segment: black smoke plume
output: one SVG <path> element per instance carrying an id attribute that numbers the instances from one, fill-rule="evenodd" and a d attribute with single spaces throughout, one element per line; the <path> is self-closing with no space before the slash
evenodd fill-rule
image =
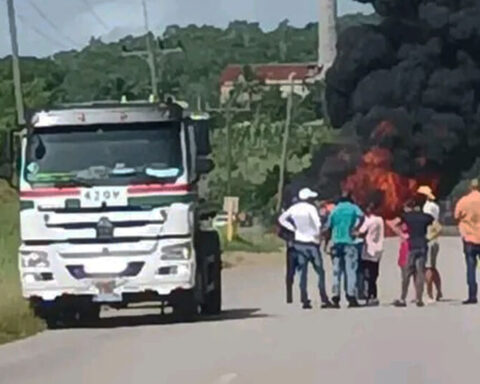
<path id="1" fill-rule="evenodd" d="M 480 0 L 357 0 L 366 3 L 371 3 L 384 20 L 377 26 L 368 25 L 352 27 L 339 36 L 337 57 L 326 77 L 326 95 L 328 111 L 333 127 L 356 133 L 360 149 L 363 153 L 374 147 L 388 149 L 392 155 L 392 170 L 403 176 L 416 178 L 420 175 L 437 175 L 439 197 L 447 195 L 458 182 L 463 172 L 473 165 L 480 148 Z M 337 180 L 329 179 L 338 187 L 343 175 Z"/>

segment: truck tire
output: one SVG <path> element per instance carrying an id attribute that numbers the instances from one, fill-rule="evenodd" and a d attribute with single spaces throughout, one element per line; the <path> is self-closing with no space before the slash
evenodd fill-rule
<path id="1" fill-rule="evenodd" d="M 45 321 L 47 328 L 51 330 L 69 328 L 75 325 L 76 321 L 75 313 L 72 311 L 64 309 L 48 308 L 48 310 L 42 311 L 42 313 L 37 316 Z"/>
<path id="2" fill-rule="evenodd" d="M 187 290 L 178 293 L 175 297 L 173 305 L 174 316 L 180 321 L 188 322 L 193 321 L 198 314 L 198 304 L 195 298 L 195 294 L 194 290 Z"/>
<path id="3" fill-rule="evenodd" d="M 79 320 L 82 326 L 83 325 L 92 325 L 99 321 L 100 317 L 101 307 L 99 304 L 94 303 L 90 303 L 90 304 L 82 306 L 79 310 Z"/>
<path id="4" fill-rule="evenodd" d="M 35 316 L 45 322 L 47 329 L 56 329 L 61 328 L 62 324 L 62 316 L 59 312 L 57 307 L 54 303 L 48 304 L 44 303 L 42 300 L 36 299 L 30 299 L 30 306 Z"/>
<path id="5" fill-rule="evenodd" d="M 198 242 L 198 246 L 197 248 L 200 253 L 200 260 L 204 261 L 213 255 L 213 261 L 206 268 L 208 272 L 206 277 L 204 278 L 205 284 L 205 289 L 213 283 L 213 290 L 205 293 L 204 300 L 202 307 L 202 313 L 208 315 L 215 315 L 221 312 L 222 293 L 221 264 L 221 252 L 219 236 L 214 230 L 209 232 L 200 232 Z"/>

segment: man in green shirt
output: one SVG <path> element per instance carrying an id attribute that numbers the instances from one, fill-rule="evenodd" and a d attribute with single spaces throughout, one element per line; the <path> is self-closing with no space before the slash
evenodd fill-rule
<path id="1" fill-rule="evenodd" d="M 363 211 L 355 204 L 354 204 L 349 193 L 343 193 L 341 198 L 331 214 L 327 223 L 327 227 L 330 232 L 331 240 L 333 245 L 332 250 L 333 276 L 332 301 L 335 307 L 340 307 L 340 294 L 342 275 L 344 276 L 346 289 L 346 298 L 349 303 L 349 307 L 358 307 L 357 294 L 357 273 L 359 261 L 359 257 L 353 233 L 362 225 L 364 218 Z"/>

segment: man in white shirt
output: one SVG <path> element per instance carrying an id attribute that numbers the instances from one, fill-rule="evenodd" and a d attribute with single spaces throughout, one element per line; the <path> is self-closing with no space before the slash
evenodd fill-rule
<path id="1" fill-rule="evenodd" d="M 433 287 L 434 285 L 437 292 L 436 301 L 441 300 L 443 296 L 441 284 L 441 277 L 437 267 L 437 259 L 439 252 L 439 242 L 437 236 L 428 242 L 428 254 L 426 268 L 425 279 L 427 288 L 428 302 L 434 302 L 433 291 Z M 427 186 L 422 186 L 418 189 L 418 193 L 423 194 L 427 199 L 423 208 L 423 212 L 432 216 L 434 220 L 435 225 L 439 226 L 440 209 L 438 205 L 435 201 L 435 196 L 431 188 Z M 430 233 L 434 228 L 429 228 Z"/>
<path id="2" fill-rule="evenodd" d="M 312 308 L 308 295 L 307 288 L 307 283 L 308 263 L 311 262 L 318 276 L 318 286 L 322 303 L 322 308 L 332 307 L 326 292 L 325 283 L 325 274 L 323 266 L 323 262 L 320 251 L 321 231 L 321 222 L 319 213 L 316 207 L 311 201 L 319 195 L 308 188 L 303 188 L 298 195 L 299 201 L 293 205 L 279 216 L 279 224 L 285 229 L 293 233 L 293 251 L 301 274 L 300 279 L 300 286 L 301 300 L 304 309 L 308 309 Z"/>

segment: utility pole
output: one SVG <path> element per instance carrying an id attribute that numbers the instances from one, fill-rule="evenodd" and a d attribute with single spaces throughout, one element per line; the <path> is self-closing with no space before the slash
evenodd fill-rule
<path id="1" fill-rule="evenodd" d="M 144 22 L 146 34 L 147 59 L 149 64 L 151 80 L 152 88 L 152 92 L 157 99 L 158 95 L 158 88 L 157 75 L 156 68 L 155 55 L 152 49 L 152 43 L 150 37 L 150 31 L 148 17 L 148 11 L 147 7 L 146 0 L 142 0 L 143 9 L 144 15 Z"/>
<path id="2" fill-rule="evenodd" d="M 277 212 L 281 211 L 280 210 L 283 197 L 283 192 L 285 180 L 285 176 L 287 165 L 288 143 L 289 139 L 289 135 L 292 113 L 293 104 L 294 84 L 293 79 L 296 73 L 292 72 L 289 76 L 289 83 L 291 87 L 288 96 L 287 103 L 286 118 L 283 138 L 281 158 L 280 162 L 279 181 L 277 195 L 278 198 L 277 203 Z"/>
<path id="3" fill-rule="evenodd" d="M 232 154 L 232 141 L 231 128 L 234 115 L 235 112 L 249 112 L 251 109 L 249 104 L 247 108 L 236 108 L 232 107 L 238 96 L 238 90 L 235 90 L 228 100 L 224 107 L 216 108 L 210 108 L 207 103 L 207 112 L 215 112 L 224 114 L 226 123 L 227 170 L 227 189 L 224 201 L 224 207 L 226 204 L 227 212 L 227 241 L 231 242 L 234 235 L 234 213 L 238 213 L 238 198 L 231 195 Z M 232 205 L 234 200 L 237 208 L 234 210 Z"/>
<path id="4" fill-rule="evenodd" d="M 319 4 L 319 29 L 318 27 L 319 35 L 318 60 L 318 67 L 322 69 L 321 73 L 323 78 L 326 72 L 334 62 L 336 55 L 337 32 L 336 29 L 337 7 L 337 0 L 318 0 Z"/>
<path id="5" fill-rule="evenodd" d="M 148 10 L 146 0 L 142 0 L 144 23 L 146 34 L 146 50 L 132 51 L 126 51 L 124 47 L 123 57 L 130 57 L 134 56 L 139 57 L 145 60 L 149 67 L 152 93 L 157 100 L 159 96 L 157 72 L 157 55 L 164 56 L 173 53 L 180 53 L 184 51 L 180 47 L 171 49 L 163 49 L 154 46 L 151 40 L 151 33 L 149 25 Z"/>
<path id="6" fill-rule="evenodd" d="M 21 84 L 21 77 L 19 61 L 19 54 L 16 23 L 14 3 L 13 0 L 7 0 L 8 13 L 10 33 L 12 53 L 12 63 L 13 77 L 15 98 L 17 115 L 17 122 L 19 126 L 25 126 L 25 119 L 23 99 Z"/>

